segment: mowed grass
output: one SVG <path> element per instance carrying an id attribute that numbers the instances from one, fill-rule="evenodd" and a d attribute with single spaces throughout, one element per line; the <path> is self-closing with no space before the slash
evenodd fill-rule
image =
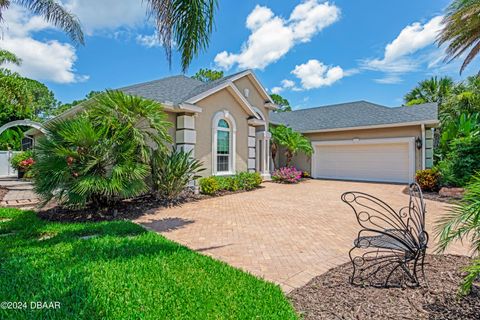
<path id="1" fill-rule="evenodd" d="M 31 310 L 29 304 L 27 310 L 10 310 L 0 309 L 0 319 L 207 319 L 297 319 L 297 315 L 279 287 L 205 256 L 199 254 L 132 223 L 125 221 L 94 223 L 52 223 L 41 220 L 32 212 L 13 209 L 0 209 L 0 301 L 32 302 L 60 302 L 61 308 L 55 309 Z"/>

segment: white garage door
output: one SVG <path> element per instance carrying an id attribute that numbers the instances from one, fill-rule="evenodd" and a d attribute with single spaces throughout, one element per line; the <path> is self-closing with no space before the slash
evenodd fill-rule
<path id="1" fill-rule="evenodd" d="M 413 174 L 414 159 L 412 153 L 412 143 L 408 141 L 406 142 L 394 142 L 380 143 L 374 140 L 369 141 L 365 140 L 360 143 L 340 144 L 336 145 L 332 144 L 315 145 L 314 161 L 312 163 L 312 170 L 314 178 L 338 179 L 368 181 L 393 182 L 409 183 L 412 180 Z"/>

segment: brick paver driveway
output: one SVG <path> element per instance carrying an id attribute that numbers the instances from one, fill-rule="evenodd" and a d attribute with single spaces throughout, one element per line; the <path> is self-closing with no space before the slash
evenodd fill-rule
<path id="1" fill-rule="evenodd" d="M 313 180 L 296 185 L 283 185 L 265 182 L 263 189 L 204 200 L 177 207 L 159 210 L 153 214 L 143 216 L 136 221 L 162 234 L 168 238 L 278 284 L 287 292 L 306 283 L 312 278 L 337 265 L 348 261 L 348 252 L 359 228 L 352 211 L 339 198 L 344 191 L 362 191 L 379 197 L 395 208 L 400 208 L 408 204 L 408 197 L 400 191 L 405 187 L 399 185 Z M 447 209 L 447 205 L 427 200 L 427 229 L 432 235 L 432 222 Z M 466 254 L 467 249 L 458 244 L 450 250 L 451 253 Z"/>

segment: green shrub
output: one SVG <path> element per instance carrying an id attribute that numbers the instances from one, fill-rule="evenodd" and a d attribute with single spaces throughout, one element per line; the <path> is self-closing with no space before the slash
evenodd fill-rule
<path id="1" fill-rule="evenodd" d="M 219 186 L 219 190 L 231 191 L 234 192 L 239 190 L 240 188 L 238 179 L 235 179 L 235 176 L 214 176 L 214 177 L 217 181 Z"/>
<path id="2" fill-rule="evenodd" d="M 437 168 L 431 168 L 433 169 L 418 170 L 416 173 L 416 180 L 417 182 L 420 186 L 423 191 L 434 191 L 438 189 L 438 186 L 440 177 L 440 173 L 439 173 Z"/>
<path id="3" fill-rule="evenodd" d="M 24 151 L 14 154 L 10 161 L 11 165 L 15 170 L 19 170 L 21 166 L 20 164 L 21 162 L 29 159 L 33 159 L 34 156 L 32 151 L 30 150 L 26 150 L 28 151 Z"/>
<path id="4" fill-rule="evenodd" d="M 201 193 L 208 195 L 213 195 L 217 193 L 220 189 L 219 183 L 216 177 L 205 177 L 207 178 L 202 178 L 199 180 L 200 188 Z"/>
<path id="5" fill-rule="evenodd" d="M 153 154 L 151 167 L 152 169 L 152 182 L 154 191 L 162 198 L 169 202 L 170 202 L 176 199 L 186 187 L 191 180 L 195 180 L 199 178 L 198 173 L 204 170 L 202 167 L 202 163 L 192 157 L 192 152 L 185 152 L 174 149 L 168 153 L 157 150 Z"/>
<path id="6" fill-rule="evenodd" d="M 259 187 L 262 182 L 262 178 L 258 172 L 241 172 L 231 176 L 213 176 L 205 178 L 200 179 L 200 188 L 202 193 L 212 195 L 219 191 L 230 191 L 234 192 L 240 190 L 244 190 L 248 191 Z M 214 190 L 213 192 L 210 190 Z"/>
<path id="7" fill-rule="evenodd" d="M 480 135 L 472 135 L 474 136 L 463 137 L 455 139 L 451 142 L 449 151 L 444 160 L 440 161 L 439 166 L 440 172 L 442 176 L 442 184 L 452 186 L 464 186 L 468 183 L 475 172 L 480 170 Z"/>
<path id="8" fill-rule="evenodd" d="M 249 191 L 259 187 L 262 182 L 262 178 L 258 172 L 242 172 L 240 173 L 239 173 L 234 176 L 234 180 L 236 180 L 240 189 Z"/>

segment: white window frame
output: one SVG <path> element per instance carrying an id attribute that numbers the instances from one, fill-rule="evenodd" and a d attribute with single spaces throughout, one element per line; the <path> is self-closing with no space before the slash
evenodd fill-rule
<path id="1" fill-rule="evenodd" d="M 212 123 L 212 175 L 232 175 L 236 173 L 235 159 L 236 157 L 236 132 L 237 132 L 235 119 L 228 110 L 223 110 L 216 113 L 213 118 Z M 217 146 L 218 130 L 226 131 L 225 128 L 218 127 L 219 120 L 224 120 L 228 123 L 230 128 L 227 130 L 230 132 L 229 155 L 229 170 L 220 172 L 217 171 Z"/>

